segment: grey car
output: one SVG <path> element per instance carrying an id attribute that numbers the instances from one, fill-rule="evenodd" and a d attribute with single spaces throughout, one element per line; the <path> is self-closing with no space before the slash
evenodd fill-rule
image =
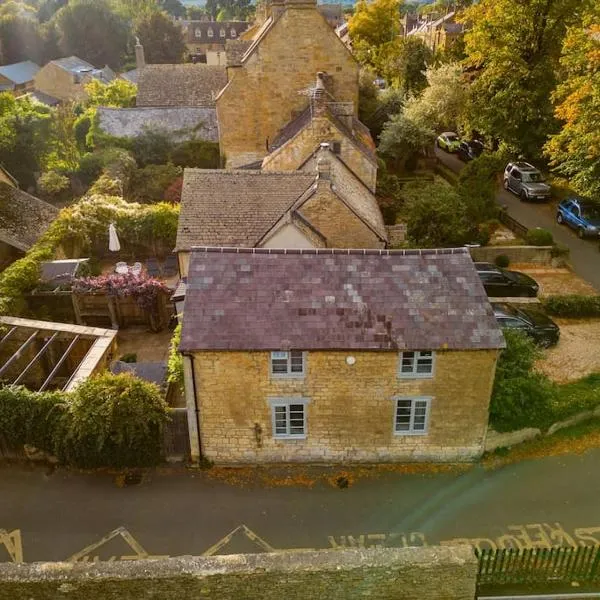
<path id="1" fill-rule="evenodd" d="M 536 200 L 549 200 L 551 195 L 551 189 L 549 185 L 544 182 L 544 178 L 540 171 L 530 164 L 525 162 L 515 162 L 507 165 L 504 172 L 504 188 L 513 192 L 518 195 L 523 201 Z"/>

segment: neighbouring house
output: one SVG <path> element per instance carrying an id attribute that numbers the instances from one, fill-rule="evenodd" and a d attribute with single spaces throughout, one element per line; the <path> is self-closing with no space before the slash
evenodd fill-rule
<path id="1" fill-rule="evenodd" d="M 116 350 L 116 330 L 81 326 L 69 324 L 19 318 L 5 316 L 0 318 L 0 323 L 5 332 L 0 350 L 0 378 L 5 385 L 23 385 L 34 391 L 56 390 L 71 391 L 90 376 L 107 368 Z"/>
<path id="2" fill-rule="evenodd" d="M 498 353 L 506 344 L 467 249 L 417 250 L 256 249 L 252 248 L 194 248 L 191 259 L 180 349 L 184 358 L 185 389 L 193 459 L 201 457 L 217 463 L 452 461 L 472 460 L 483 454 L 490 400 Z"/>
<path id="3" fill-rule="evenodd" d="M 116 78 L 115 74 L 107 65 L 100 70 L 89 63 L 75 56 L 52 60 L 41 68 L 35 77 L 34 85 L 36 90 L 61 101 L 75 101 L 84 100 L 87 96 L 85 87 L 91 80 L 96 79 L 104 83 L 109 83 Z"/>
<path id="4" fill-rule="evenodd" d="M 452 11 L 443 16 L 433 20 L 428 19 L 414 24 L 412 29 L 408 30 L 405 36 L 413 36 L 422 39 L 425 44 L 430 48 L 432 52 L 449 50 L 464 33 L 464 24 L 455 22 L 456 13 Z M 406 21 L 406 28 L 410 25 L 410 21 Z"/>
<path id="5" fill-rule="evenodd" d="M 235 168 L 262 160 L 269 152 L 269 148 L 280 131 L 306 109 L 315 91 L 315 77 L 320 71 L 329 75 L 329 93 L 339 103 L 352 103 L 355 117 L 358 109 L 358 64 L 319 11 L 314 0 L 278 0 L 269 6 L 270 15 L 257 31 L 253 40 L 237 64 L 227 66 L 228 83 L 216 98 L 221 151 L 227 161 L 227 167 Z"/>
<path id="6" fill-rule="evenodd" d="M 40 68 L 37 64 L 31 61 L 23 61 L 21 62 L 8 65 L 0 66 L 0 92 L 11 92 L 15 95 L 21 95 L 34 89 L 34 81 L 35 75 L 39 72 Z"/>
<path id="7" fill-rule="evenodd" d="M 218 127 L 215 108 L 201 107 L 171 107 L 155 108 L 151 107 L 119 108 L 98 107 L 97 112 L 97 123 L 100 130 L 106 134 L 116 137 L 127 138 L 135 138 L 147 130 L 160 131 L 170 134 L 174 142 L 181 142 L 196 139 L 218 143 Z"/>
<path id="8" fill-rule="evenodd" d="M 388 235 L 374 194 L 326 147 L 319 150 L 299 171 L 219 170 L 185 169 L 180 214 L 175 250 L 178 254 L 180 273 L 182 277 L 188 276 L 190 255 L 194 246 L 217 246 L 283 248 L 313 248 L 322 247 L 385 248 Z"/>
<path id="9" fill-rule="evenodd" d="M 344 22 L 335 29 L 336 34 L 348 49 L 352 52 L 352 44 L 349 32 L 349 27 L 348 22 Z"/>
<path id="10" fill-rule="evenodd" d="M 358 120 L 354 113 L 353 103 L 336 102 L 327 92 L 324 81 L 330 78 L 319 72 L 315 89 L 322 92 L 311 99 L 309 106 L 277 133 L 269 147 L 270 153 L 263 159 L 261 169 L 266 170 L 292 170 L 299 169 L 323 143 L 327 143 L 329 147 L 354 173 L 371 191 L 375 193 L 377 174 L 377 161 L 376 148 L 368 128 Z"/>
<path id="11" fill-rule="evenodd" d="M 136 107 L 215 107 L 215 99 L 219 93 L 227 85 L 227 73 L 224 67 L 187 63 L 189 64 L 156 64 L 146 65 L 139 74 Z"/>
<path id="12" fill-rule="evenodd" d="M 15 187 L 14 183 L 0 182 L 0 270 L 4 268 L 24 255 L 31 247 L 46 231 L 50 225 L 58 215 L 59 209 Z"/>
<path id="13" fill-rule="evenodd" d="M 225 52 L 226 42 L 230 40 L 237 40 L 248 28 L 250 24 L 245 21 L 218 21 L 196 20 L 181 21 L 187 52 L 196 59 L 203 60 L 209 65 L 226 66 L 226 57 Z"/>

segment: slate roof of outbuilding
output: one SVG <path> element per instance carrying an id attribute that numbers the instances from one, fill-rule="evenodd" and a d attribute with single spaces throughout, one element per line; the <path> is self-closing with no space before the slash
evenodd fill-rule
<path id="1" fill-rule="evenodd" d="M 2 66 L 0 66 L 0 75 L 1 75 L 16 85 L 26 83 L 32 81 L 37 73 L 40 69 L 40 66 L 31 61 L 24 61 L 16 63 Z"/>
<path id="2" fill-rule="evenodd" d="M 188 250 L 194 245 L 255 246 L 264 235 L 315 181 L 315 173 L 297 172 L 271 172 L 248 170 L 221 170 L 185 169 L 176 244 L 176 251 Z"/>
<path id="3" fill-rule="evenodd" d="M 218 122 L 215 108 L 191 107 L 168 107 L 156 108 L 152 107 L 118 108 L 99 107 L 97 111 L 99 126 L 101 130 L 110 135 L 120 137 L 133 138 L 139 136 L 147 128 L 154 130 L 161 130 L 172 134 L 175 140 L 182 141 L 196 137 L 207 141 L 218 142 Z"/>
<path id="4" fill-rule="evenodd" d="M 504 339 L 468 251 L 463 249 L 389 251 L 318 249 L 299 250 L 196 248 L 191 255 L 180 351 L 222 350 L 420 350 L 459 350 L 498 349 L 504 347 Z"/>
<path id="5" fill-rule="evenodd" d="M 4 182 L 0 182 L 0 241 L 1 241 L 22 251 L 27 251 L 48 228 L 52 222 L 58 215 L 59 209 Z"/>
<path id="6" fill-rule="evenodd" d="M 138 107 L 215 107 L 215 99 L 217 95 L 227 83 L 227 75 L 225 67 L 188 63 L 190 64 L 158 64 L 146 65 L 142 70 L 138 79 L 138 89 L 136 103 Z"/>

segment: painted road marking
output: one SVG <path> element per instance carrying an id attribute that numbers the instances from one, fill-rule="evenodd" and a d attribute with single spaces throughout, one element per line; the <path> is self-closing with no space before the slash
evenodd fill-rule
<path id="1" fill-rule="evenodd" d="M 66 562 L 97 562 L 101 560 L 99 556 L 91 554 L 112 540 L 120 538 L 126 543 L 133 552 L 133 554 L 126 554 L 119 557 L 112 555 L 107 559 L 102 559 L 107 561 L 124 560 L 155 559 L 168 558 L 168 555 L 152 555 L 145 550 L 139 542 L 131 535 L 127 529 L 123 527 L 119 527 L 96 542 L 90 545 L 68 558 Z"/>
<path id="2" fill-rule="evenodd" d="M 232 539 L 239 531 L 265 552 L 273 552 L 277 550 L 273 547 L 244 524 L 241 524 L 204 552 L 201 556 L 212 556 L 232 541 Z"/>
<path id="3" fill-rule="evenodd" d="M 9 555 L 12 562 L 18 563 L 23 562 L 23 552 L 21 534 L 19 529 L 8 532 L 6 530 L 0 529 L 0 545 L 5 547 Z"/>

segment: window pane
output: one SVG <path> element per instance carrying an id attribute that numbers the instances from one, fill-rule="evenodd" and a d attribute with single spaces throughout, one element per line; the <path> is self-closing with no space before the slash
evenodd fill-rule
<path id="1" fill-rule="evenodd" d="M 288 364 L 287 360 L 274 359 L 272 362 L 272 373 L 277 374 L 286 374 L 288 371 Z"/>
<path id="2" fill-rule="evenodd" d="M 302 351 L 291 351 L 291 373 L 302 373 L 304 369 L 303 368 L 303 355 Z"/>
<path id="3" fill-rule="evenodd" d="M 295 435 L 293 434 L 300 435 L 304 433 L 304 405 L 300 404 L 293 404 L 289 406 L 290 414 L 290 434 Z"/>
<path id="4" fill-rule="evenodd" d="M 401 371 L 403 373 L 412 373 L 414 366 L 415 352 L 402 352 Z"/>
<path id="5" fill-rule="evenodd" d="M 433 358 L 419 358 L 417 361 L 417 370 L 416 368 L 417 373 L 424 373 L 424 374 L 432 372 L 433 364 Z"/>
<path id="6" fill-rule="evenodd" d="M 275 416 L 275 434 L 287 434 L 287 406 L 274 406 Z"/>
<path id="7" fill-rule="evenodd" d="M 416 431 L 424 431 L 426 422 L 427 406 L 426 402 L 420 401 L 415 401 L 415 409 L 413 429 Z"/>
<path id="8" fill-rule="evenodd" d="M 396 421 L 396 431 L 410 431 L 410 420 L 412 401 L 410 400 L 397 400 Z"/>

